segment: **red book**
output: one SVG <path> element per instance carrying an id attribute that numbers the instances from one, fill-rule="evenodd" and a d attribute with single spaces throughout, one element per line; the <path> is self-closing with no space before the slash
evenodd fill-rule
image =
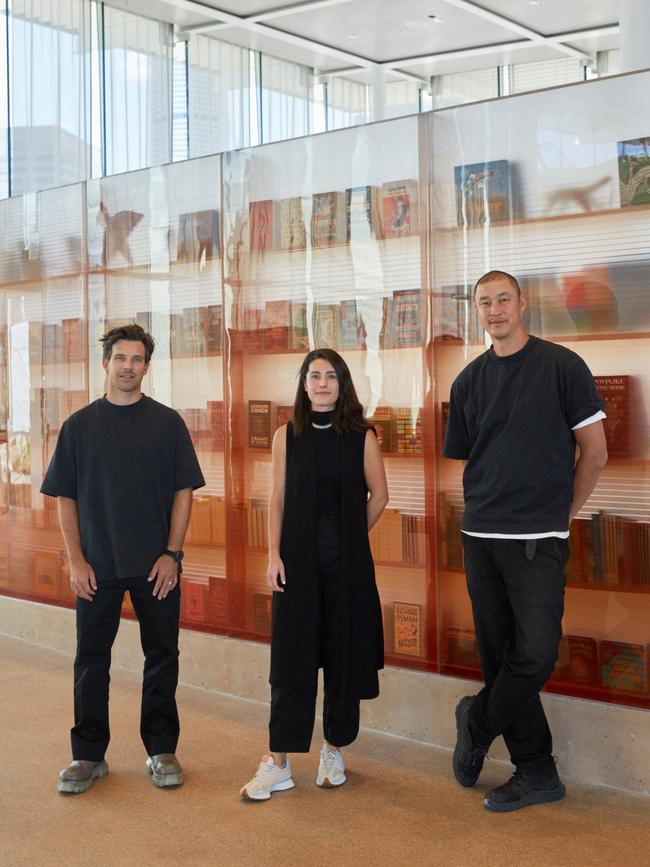
<path id="1" fill-rule="evenodd" d="M 418 196 L 418 185 L 416 180 L 400 180 L 383 184 L 382 199 L 383 233 L 386 238 L 409 236 L 418 232 L 417 206 Z"/>
<path id="2" fill-rule="evenodd" d="M 594 377 L 599 393 L 605 405 L 605 412 L 607 417 L 603 422 L 607 444 L 608 453 L 610 457 L 630 457 L 630 414 L 631 404 L 630 393 L 632 376 L 624 375 L 618 376 L 598 376 Z"/>

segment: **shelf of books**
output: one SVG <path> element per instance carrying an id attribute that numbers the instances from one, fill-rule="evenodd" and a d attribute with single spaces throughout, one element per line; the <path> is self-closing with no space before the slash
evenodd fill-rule
<path id="1" fill-rule="evenodd" d="M 84 185 L 75 185 L 2 202 L 1 212 L 0 277 L 2 303 L 0 317 L 0 591 L 50 601 L 71 600 L 66 593 L 67 566 L 54 503 L 37 492 L 52 453 L 61 424 L 69 414 L 87 403 L 88 390 L 85 327 L 85 289 L 82 274 L 82 260 L 85 243 L 83 221 Z"/>
<path id="2" fill-rule="evenodd" d="M 145 391 L 183 414 L 208 483 L 196 493 L 185 561 L 182 622 L 186 627 L 266 641 L 270 630 L 271 595 L 265 578 L 272 433 L 288 418 L 303 354 L 316 346 L 331 346 L 342 353 L 380 441 L 389 483 L 390 504 L 370 536 L 384 616 L 387 661 L 391 664 L 480 678 L 460 542 L 462 483 L 460 464 L 441 458 L 450 385 L 462 368 L 486 348 L 473 304 L 472 285 L 489 268 L 505 269 L 521 278 L 530 332 L 565 345 L 586 358 L 606 405 L 610 459 L 594 493 L 572 526 L 564 641 L 550 690 L 650 708 L 650 459 L 649 446 L 650 266 L 650 131 L 641 112 L 650 75 L 638 73 L 188 161 L 0 202 L 0 592 L 65 605 L 73 604 L 54 503 L 37 493 L 63 419 L 105 390 L 99 338 L 113 324 L 135 320 L 150 330 L 157 344 Z"/>
<path id="3" fill-rule="evenodd" d="M 244 542 L 239 568 L 246 577 L 247 625 L 255 635 L 269 635 L 269 591 L 266 579 L 267 507 L 271 486 L 271 444 L 275 430 L 288 419 L 298 384 L 297 374 L 305 353 L 315 347 L 333 347 L 346 358 L 360 399 L 377 430 L 389 480 L 391 503 L 370 536 L 385 617 L 386 644 L 389 661 L 427 666 L 426 611 L 429 561 L 425 522 L 425 445 L 423 416 L 426 387 L 423 349 L 427 335 L 426 230 L 421 229 L 418 118 L 398 122 L 230 154 L 224 164 L 225 291 L 227 316 L 233 327 L 233 362 L 240 372 L 232 398 L 244 420 L 238 445 L 242 458 L 235 484 L 243 493 L 239 533 Z"/>
<path id="4" fill-rule="evenodd" d="M 650 708 L 650 449 L 647 396 L 650 392 L 650 310 L 647 299 L 650 271 L 647 240 L 650 230 L 650 201 L 644 179 L 650 171 L 650 140 L 636 109 L 636 98 L 648 81 L 647 74 L 599 82 L 598 89 L 571 87 L 554 93 L 552 116 L 540 93 L 490 104 L 489 116 L 477 105 L 433 115 L 433 234 L 434 358 L 437 413 L 443 428 L 451 383 L 459 370 L 483 349 L 471 307 L 472 284 L 484 272 L 495 267 L 518 275 L 527 304 L 529 332 L 564 345 L 581 355 L 592 369 L 605 407 L 609 461 L 591 497 L 571 527 L 563 643 L 549 690 Z M 463 510 L 461 468 L 438 451 L 438 501 L 439 599 L 442 671 L 479 677 L 480 670 L 465 583 L 459 533 Z M 603 118 L 600 100 L 615 98 L 621 112 L 615 117 Z M 458 141 L 463 142 L 463 160 L 458 160 Z"/>

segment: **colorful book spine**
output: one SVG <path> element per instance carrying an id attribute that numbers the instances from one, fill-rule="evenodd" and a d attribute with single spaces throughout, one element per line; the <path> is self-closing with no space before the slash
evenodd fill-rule
<path id="1" fill-rule="evenodd" d="M 422 454 L 421 419 L 421 408 L 416 411 L 407 407 L 405 408 L 398 408 L 395 410 L 396 430 L 396 452 L 406 454 Z"/>

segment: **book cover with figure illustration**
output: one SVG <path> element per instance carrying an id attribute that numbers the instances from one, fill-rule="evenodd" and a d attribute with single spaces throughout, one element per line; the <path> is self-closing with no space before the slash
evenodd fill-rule
<path id="1" fill-rule="evenodd" d="M 409 179 L 387 182 L 382 185 L 382 211 L 383 233 L 385 238 L 393 238 L 409 236 L 418 232 L 418 184 L 416 180 Z"/>
<path id="2" fill-rule="evenodd" d="M 617 142 L 620 202 L 621 207 L 628 207 L 650 204 L 650 136 L 631 140 Z"/>
<path id="3" fill-rule="evenodd" d="M 515 174 L 513 164 L 508 160 L 498 160 L 453 167 L 456 193 L 457 219 L 458 226 L 481 226 L 485 224 L 504 223 L 509 222 L 516 218 L 516 192 L 514 180 Z"/>

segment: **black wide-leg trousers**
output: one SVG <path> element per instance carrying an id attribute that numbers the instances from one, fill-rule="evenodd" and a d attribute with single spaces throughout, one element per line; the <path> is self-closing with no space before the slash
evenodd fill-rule
<path id="1" fill-rule="evenodd" d="M 180 600 L 179 583 L 163 600 L 153 596 L 154 583 L 142 578 L 101 580 L 92 601 L 76 598 L 77 648 L 74 666 L 74 702 L 75 724 L 71 731 L 72 754 L 74 759 L 96 761 L 102 761 L 110 739 L 109 718 L 109 691 L 111 651 L 120 623 L 120 614 L 124 593 L 128 591 L 139 622 L 141 643 L 145 658 L 142 690 L 140 734 L 148 755 L 175 753 L 179 735 L 179 720 L 175 697 L 178 679 L 178 647 Z"/>
<path id="2" fill-rule="evenodd" d="M 489 539 L 470 536 L 462 533 L 467 584 L 472 604 L 479 653 L 485 684 L 472 704 L 469 717 L 471 730 L 476 740 L 486 745 L 499 735 L 503 736 L 513 763 L 520 769 L 544 771 L 552 766 L 552 735 L 538 694 L 553 672 L 561 639 L 565 581 L 564 567 L 568 558 L 568 541 L 553 537 L 531 540 Z"/>
<path id="3" fill-rule="evenodd" d="M 331 746 L 342 747 L 354 742 L 358 734 L 360 715 L 360 701 L 339 696 L 338 685 L 338 656 L 341 646 L 340 626 L 341 564 L 341 533 L 339 516 L 321 517 L 318 522 L 318 557 L 320 662 L 323 668 L 324 684 L 323 723 L 324 737 Z M 271 752 L 309 752 L 314 725 L 318 682 L 318 665 L 315 664 L 308 681 L 296 689 L 275 685 L 271 688 L 270 747 Z"/>

